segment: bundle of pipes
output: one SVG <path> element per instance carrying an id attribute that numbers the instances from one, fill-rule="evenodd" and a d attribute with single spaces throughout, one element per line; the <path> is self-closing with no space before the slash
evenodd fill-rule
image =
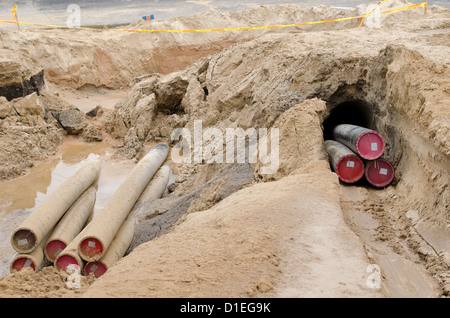
<path id="1" fill-rule="evenodd" d="M 98 242 L 102 254 L 90 260 L 86 268 L 85 275 L 92 273 L 97 277 L 103 275 L 107 269 L 123 256 L 129 247 L 134 236 L 135 217 L 141 204 L 150 200 L 161 197 L 167 187 L 170 171 L 168 166 L 161 166 L 168 156 L 169 148 L 166 144 L 160 144 L 153 149 L 142 159 L 115 193 L 98 217 L 93 218 L 93 212 L 96 196 L 96 190 L 92 185 L 99 176 L 100 164 L 98 160 L 82 168 L 53 193 L 47 199 L 35 212 L 14 231 L 11 241 L 13 245 L 19 253 L 13 260 L 11 264 L 11 272 L 20 270 L 25 267 L 30 267 L 37 271 L 43 263 L 44 258 L 53 263 L 56 268 L 70 273 L 74 270 L 80 273 L 83 269 L 87 257 L 81 257 L 81 251 L 86 252 Z M 112 238 L 108 235 L 116 231 Z M 124 216 L 125 220 L 121 221 Z"/>
<path id="2" fill-rule="evenodd" d="M 325 142 L 325 149 L 329 155 L 331 164 L 341 180 L 348 183 L 353 183 L 359 180 L 358 175 L 362 172 L 361 176 L 365 175 L 366 180 L 375 187 L 384 187 L 390 184 L 394 177 L 394 168 L 387 160 L 380 158 L 385 150 L 385 142 L 382 136 L 375 131 L 359 126 L 347 124 L 339 124 L 333 130 L 333 136 L 335 140 Z M 360 156 L 366 163 L 361 160 L 354 163 L 354 156 Z"/>
<path id="3" fill-rule="evenodd" d="M 89 230 L 89 224 L 84 228 L 58 256 L 54 263 L 55 268 L 69 273 L 75 269 L 79 274 L 83 271 L 86 276 L 92 273 L 96 277 L 102 276 L 107 270 L 110 267 L 123 256 L 131 244 L 134 235 L 135 225 L 135 217 L 138 211 L 139 203 L 145 202 L 149 200 L 162 197 L 168 183 L 170 172 L 169 166 L 162 166 L 148 184 L 119 230 L 105 254 L 101 260 L 90 262 L 86 264 L 79 254 L 78 248 L 80 243 L 85 237 Z"/>
<path id="4" fill-rule="evenodd" d="M 85 274 L 93 273 L 97 276 L 101 276 L 111 265 L 123 256 L 131 243 L 134 233 L 135 218 L 136 210 L 133 209 L 138 199 L 145 200 L 153 196 L 157 197 L 162 195 L 167 186 L 170 169 L 165 166 L 161 167 L 170 152 L 167 144 L 159 144 L 154 148 L 138 163 L 105 206 L 59 256 L 54 264 L 58 269 L 66 270 L 70 267 L 81 271 L 84 266 L 84 261 L 89 263 L 85 270 Z"/>
<path id="5" fill-rule="evenodd" d="M 168 185 L 170 170 L 169 166 L 163 165 L 158 171 L 142 193 L 135 205 L 122 225 L 119 231 L 112 242 L 104 256 L 98 261 L 92 261 L 87 263 L 84 268 L 84 274 L 87 276 L 92 274 L 97 278 L 101 276 L 114 264 L 125 255 L 125 254 L 132 242 L 134 235 L 136 220 L 135 218 L 139 210 L 141 204 L 151 200 L 161 198 Z"/>
<path id="6" fill-rule="evenodd" d="M 77 231 L 81 230 L 80 225 L 73 227 L 72 225 L 78 218 L 78 223 L 82 223 L 81 228 L 92 210 L 93 201 L 95 200 L 95 190 L 91 187 L 98 178 L 100 171 L 100 161 L 96 160 L 84 166 L 68 179 L 50 195 L 46 199 L 13 233 L 11 239 L 11 243 L 13 247 L 18 253 L 14 258 L 11 264 L 11 271 L 16 270 L 20 270 L 24 267 L 31 266 L 36 272 L 43 263 L 47 243 L 52 243 L 56 238 L 60 237 L 63 242 Z M 47 256 L 51 262 L 52 256 L 59 252 L 60 243 L 50 244 Z M 87 195 L 91 197 L 90 201 L 86 199 Z M 86 201 L 92 203 L 90 206 Z M 94 194 L 94 200 L 92 198 Z"/>

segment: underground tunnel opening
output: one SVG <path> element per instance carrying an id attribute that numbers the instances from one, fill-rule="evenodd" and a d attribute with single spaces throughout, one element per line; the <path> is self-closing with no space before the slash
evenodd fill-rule
<path id="1" fill-rule="evenodd" d="M 341 181 L 348 183 L 369 184 L 376 187 L 383 187 L 387 185 L 392 181 L 394 174 L 394 170 L 391 164 L 387 161 L 381 158 L 385 148 L 385 143 L 384 139 L 380 134 L 376 132 L 376 128 L 380 123 L 376 122 L 375 109 L 373 106 L 363 100 L 349 100 L 329 107 L 323 125 L 323 131 L 326 150 L 329 156 L 330 162 L 330 168 L 337 173 Z"/>
<path id="2" fill-rule="evenodd" d="M 335 106 L 330 108 L 326 117 L 323 123 L 323 128 L 324 140 L 328 140 L 333 139 L 333 130 L 337 125 L 344 124 L 350 124 L 359 126 L 364 127 L 370 129 L 374 129 L 374 118 L 373 107 L 368 103 L 362 100 L 353 100 L 349 101 L 346 101 Z"/>

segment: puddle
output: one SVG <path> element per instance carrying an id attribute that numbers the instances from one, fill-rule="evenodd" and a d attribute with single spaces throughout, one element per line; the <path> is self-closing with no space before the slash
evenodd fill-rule
<path id="1" fill-rule="evenodd" d="M 30 170 L 28 174 L 13 180 L 0 183 L 0 277 L 9 274 L 9 268 L 10 262 L 16 253 L 10 243 L 10 237 L 15 228 L 39 205 L 70 176 L 89 161 L 101 157 L 105 159 L 97 184 L 97 190 L 96 203 L 94 207 L 94 215 L 100 211 L 134 167 L 135 163 L 131 161 L 111 159 L 111 145 L 107 142 L 88 143 L 79 141 L 71 137 L 59 148 L 58 155 L 53 159 L 38 164 Z"/>

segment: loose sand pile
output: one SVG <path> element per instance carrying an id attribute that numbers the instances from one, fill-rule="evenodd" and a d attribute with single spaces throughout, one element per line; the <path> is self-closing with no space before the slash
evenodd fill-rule
<path id="1" fill-rule="evenodd" d="M 118 146 L 116 155 L 136 160 L 155 142 L 177 143 L 169 138 L 175 127 L 193 129 L 196 120 L 203 120 L 203 128 L 278 128 L 280 133 L 280 166 L 276 174 L 263 175 L 263 161 L 249 165 L 229 164 L 189 164 L 177 166 L 180 173 L 164 198 L 141 205 L 135 239 L 127 255 L 97 280 L 83 278 L 81 288 L 69 290 L 64 283 L 65 278 L 48 267 L 37 274 L 28 272 L 16 273 L 0 279 L 0 297 L 424 297 L 448 296 L 450 291 L 449 175 L 450 159 L 450 46 L 450 9 L 430 7 L 426 16 L 421 8 L 382 17 L 381 28 L 358 27 L 359 20 L 306 27 L 273 29 L 268 31 L 150 34 L 74 31 L 48 31 L 0 32 L 1 43 L 13 42 L 19 52 L 31 57 L 25 66 L 30 76 L 43 68 L 47 85 L 41 97 L 60 103 L 58 110 L 70 108 L 58 92 L 89 87 L 122 88 L 129 91 L 115 106 L 95 122 L 103 134 Z M 331 124 L 350 120 L 379 131 L 387 141 L 385 156 L 395 166 L 396 178 L 389 188 L 376 190 L 363 183 L 353 186 L 343 185 L 330 169 L 323 145 Z M 199 16 L 149 24 L 137 23 L 130 28 L 171 28 L 182 29 L 286 24 L 364 14 L 366 6 L 343 12 L 324 7 L 303 9 L 293 5 L 282 5 L 270 10 L 266 7 L 229 13 L 211 11 Z M 5 123 L 22 118 L 38 118 L 42 126 L 47 124 L 52 147 L 60 143 L 64 132 L 56 120 L 39 113 L 26 115 L 8 114 L 2 121 L 0 142 L 8 142 Z M 373 263 L 381 268 L 381 288 L 370 288 L 368 268 Z M 403 1 L 389 1 L 382 10 L 404 6 Z M 5 159 L 14 157 L 0 148 Z M 2 101 L 7 107 L 18 102 Z M 25 156 L 30 162 L 41 157 Z"/>

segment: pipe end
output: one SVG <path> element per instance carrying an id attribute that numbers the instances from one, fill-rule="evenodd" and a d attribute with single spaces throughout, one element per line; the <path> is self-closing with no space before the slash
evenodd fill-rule
<path id="1" fill-rule="evenodd" d="M 358 139 L 356 145 L 358 153 L 362 158 L 369 160 L 373 160 L 379 158 L 383 153 L 385 149 L 385 142 L 382 136 L 378 133 L 374 131 L 369 131 L 362 134 Z"/>
<path id="2" fill-rule="evenodd" d="M 79 264 L 76 258 L 70 255 L 62 255 L 56 259 L 55 266 L 58 270 L 63 271 L 70 274 L 71 273 L 75 270 L 79 272 L 81 269 L 81 264 Z"/>
<path id="3" fill-rule="evenodd" d="M 95 261 L 99 260 L 102 256 L 104 251 L 103 244 L 97 239 L 92 237 L 88 237 L 81 241 L 79 245 L 79 253 L 82 258 L 87 261 Z"/>
<path id="4" fill-rule="evenodd" d="M 377 159 L 368 163 L 366 168 L 365 175 L 368 182 L 374 186 L 381 188 L 387 186 L 391 183 L 394 178 L 394 173 L 395 175 L 394 169 L 390 162 L 384 159 Z"/>
<path id="5" fill-rule="evenodd" d="M 341 158 L 336 165 L 336 172 L 339 178 L 343 181 L 347 183 L 353 183 L 359 181 L 363 177 L 364 173 L 364 164 L 358 156 L 354 155 L 346 155 Z"/>
<path id="6" fill-rule="evenodd" d="M 48 242 L 45 248 L 45 254 L 47 258 L 49 261 L 54 262 L 58 256 L 67 246 L 65 243 L 59 240 L 54 240 L 49 242 Z"/>
<path id="7" fill-rule="evenodd" d="M 15 259 L 11 265 L 11 266 L 10 270 L 12 274 L 15 271 L 19 271 L 26 267 L 31 267 L 35 272 L 36 270 L 36 265 L 31 259 L 26 256 L 22 256 Z"/>
<path id="8" fill-rule="evenodd" d="M 85 276 L 90 276 L 88 275 L 92 274 L 97 278 L 101 276 L 107 271 L 107 267 L 102 262 L 98 261 L 96 262 L 90 262 L 87 264 L 86 265 L 84 271 Z"/>
<path id="9" fill-rule="evenodd" d="M 12 246 L 17 252 L 22 253 L 27 253 L 32 252 L 37 244 L 37 240 L 36 236 L 31 229 L 23 229 L 23 228 L 15 231 L 12 236 L 11 240 Z"/>

